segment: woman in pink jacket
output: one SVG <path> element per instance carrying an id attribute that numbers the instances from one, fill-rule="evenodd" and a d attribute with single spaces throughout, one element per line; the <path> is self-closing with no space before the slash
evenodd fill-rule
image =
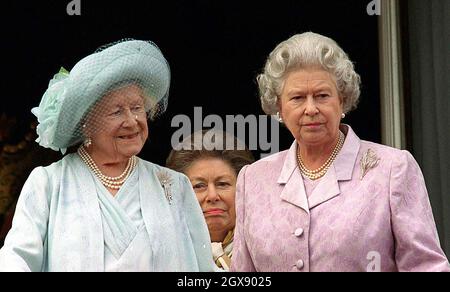
<path id="1" fill-rule="evenodd" d="M 423 176 L 418 165 L 410 153 L 359 139 L 350 126 L 340 123 L 346 113 L 355 108 L 360 94 L 360 79 L 347 55 L 332 39 L 310 32 L 294 36 L 278 45 L 268 58 L 264 71 L 258 78 L 263 109 L 268 114 L 276 114 L 295 139 L 290 149 L 268 157 L 242 169 L 238 178 L 236 198 L 237 221 L 232 271 L 450 271 L 449 263 L 440 246 Z"/>

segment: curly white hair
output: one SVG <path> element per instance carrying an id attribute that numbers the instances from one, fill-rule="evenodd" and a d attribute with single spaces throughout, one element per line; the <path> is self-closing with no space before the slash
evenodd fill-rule
<path id="1" fill-rule="evenodd" d="M 360 94 L 360 76 L 355 72 L 353 64 L 345 53 L 334 40 L 316 33 L 308 32 L 295 35 L 285 41 L 281 42 L 270 54 L 266 62 L 263 73 L 257 76 L 262 107 L 266 114 L 273 115 L 279 111 L 278 100 L 281 94 L 286 78 L 290 72 L 301 69 L 313 68 L 317 67 L 325 70 L 332 74 L 336 82 L 336 86 L 341 98 L 343 98 L 343 108 L 344 114 L 357 107 Z"/>

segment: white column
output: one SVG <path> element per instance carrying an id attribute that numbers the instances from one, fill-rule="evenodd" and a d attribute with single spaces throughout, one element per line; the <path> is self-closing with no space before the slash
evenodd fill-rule
<path id="1" fill-rule="evenodd" d="M 401 45 L 399 8 L 399 0 L 381 0 L 381 15 L 379 16 L 380 64 L 380 80 L 382 132 L 382 143 L 396 148 L 403 149 L 406 147 L 406 140 L 404 116 L 404 107 L 403 84 L 402 66 Z"/>

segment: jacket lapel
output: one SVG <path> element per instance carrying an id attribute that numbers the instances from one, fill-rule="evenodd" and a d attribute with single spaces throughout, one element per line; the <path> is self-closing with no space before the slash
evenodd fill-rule
<path id="1" fill-rule="evenodd" d="M 177 242 L 176 230 L 174 230 L 175 224 L 172 212 L 178 202 L 175 196 L 171 206 L 165 195 L 164 190 L 158 178 L 158 173 L 161 171 L 155 167 L 145 163 L 139 159 L 138 167 L 139 173 L 139 188 L 141 203 L 141 209 L 147 232 L 151 243 L 153 266 L 154 271 L 172 271 L 183 268 L 180 264 L 181 259 L 179 253 Z M 178 177 L 172 178 L 170 188 L 172 192 L 176 192 L 178 188 Z"/>
<path id="2" fill-rule="evenodd" d="M 87 240 L 82 238 L 87 238 L 89 242 L 89 248 L 82 251 L 85 254 L 80 259 L 79 267 L 74 268 L 73 270 L 80 271 L 104 271 L 104 236 L 101 217 L 101 213 L 97 193 L 95 179 L 87 167 L 76 154 L 70 157 L 73 159 L 73 164 L 69 164 L 74 168 L 71 170 L 78 179 L 74 180 L 79 185 L 76 189 L 83 190 L 78 195 L 81 197 L 87 210 L 87 216 L 79 219 L 84 221 L 83 222 L 84 229 L 80 231 L 81 233 L 77 235 L 80 241 Z M 72 262 L 67 264 L 64 268 L 78 265 Z"/>
<path id="3" fill-rule="evenodd" d="M 294 141 L 287 153 L 283 166 L 282 170 L 277 182 L 281 185 L 285 185 L 280 195 L 281 199 L 296 206 L 301 208 L 307 212 L 309 212 L 308 202 L 305 191 L 302 178 L 300 173 L 298 169 L 297 162 L 296 153 L 297 143 L 298 142 Z"/>
<path id="4" fill-rule="evenodd" d="M 309 197 L 309 207 L 311 209 L 341 194 L 340 189 L 339 182 L 351 180 L 354 167 L 355 167 L 356 161 L 360 146 L 360 140 L 349 126 L 345 125 L 341 125 L 341 131 L 346 134 L 346 138 L 342 148 L 334 162 L 313 192 Z"/>
<path id="5" fill-rule="evenodd" d="M 335 169 L 333 165 L 332 165 L 320 182 L 309 197 L 309 208 L 311 209 L 339 195 L 340 193 L 339 183 L 337 178 Z"/>
<path id="6" fill-rule="evenodd" d="M 339 181 L 346 181 L 351 180 L 360 146 L 360 140 L 353 131 L 349 125 L 342 125 L 341 130 L 346 134 L 346 138 L 343 147 L 330 168 L 319 184 L 308 199 L 306 195 L 302 176 L 298 168 L 296 152 L 297 150 L 297 141 L 294 141 L 287 153 L 282 169 L 281 173 L 277 182 L 282 185 L 285 185 L 280 195 L 281 199 L 299 207 L 307 211 L 335 197 L 340 195 Z"/>

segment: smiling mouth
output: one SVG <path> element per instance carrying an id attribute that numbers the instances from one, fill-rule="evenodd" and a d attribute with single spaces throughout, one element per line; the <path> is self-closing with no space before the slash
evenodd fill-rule
<path id="1" fill-rule="evenodd" d="M 118 136 L 118 138 L 127 140 L 136 138 L 139 134 L 140 133 L 135 133 L 135 134 L 120 136 Z"/>

